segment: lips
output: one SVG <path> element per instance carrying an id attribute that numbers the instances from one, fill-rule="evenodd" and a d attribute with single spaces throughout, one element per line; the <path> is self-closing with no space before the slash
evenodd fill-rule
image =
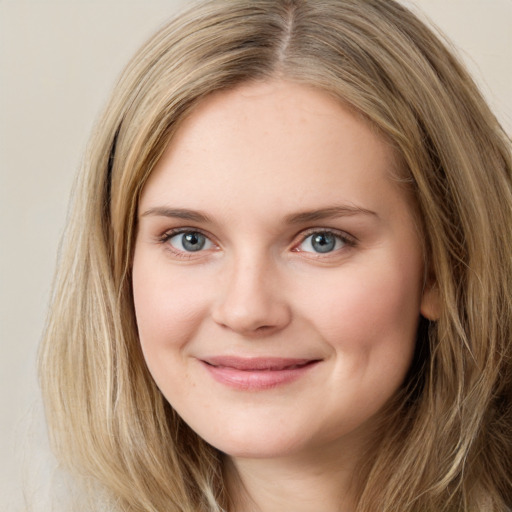
<path id="1" fill-rule="evenodd" d="M 201 363 L 215 380 L 230 387 L 242 390 L 264 390 L 290 383 L 305 375 L 320 361 L 316 359 L 260 357 L 252 358 L 243 358 L 232 356 L 216 356 L 202 359 Z"/>
<path id="2" fill-rule="evenodd" d="M 231 356 L 222 356 L 220 357 L 213 357 L 205 359 L 204 362 L 216 367 L 226 367 L 244 371 L 278 371 L 287 369 L 291 369 L 302 366 L 312 362 L 312 360 L 308 359 L 273 358 L 243 358 Z"/>

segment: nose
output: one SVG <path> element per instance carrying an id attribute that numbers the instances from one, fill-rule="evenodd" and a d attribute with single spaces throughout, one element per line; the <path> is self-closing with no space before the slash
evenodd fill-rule
<path id="1" fill-rule="evenodd" d="M 291 311 L 284 292 L 276 276 L 277 272 L 266 263 L 255 261 L 239 262 L 225 275 L 212 311 L 213 320 L 222 327 L 247 336 L 259 336 L 272 334 L 286 327 L 291 322 Z"/>

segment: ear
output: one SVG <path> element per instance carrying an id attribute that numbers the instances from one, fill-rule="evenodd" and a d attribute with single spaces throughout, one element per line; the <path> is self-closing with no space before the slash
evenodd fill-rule
<path id="1" fill-rule="evenodd" d="M 426 284 L 423 293 L 420 306 L 420 312 L 422 316 L 431 321 L 435 321 L 439 319 L 441 310 L 440 306 L 440 302 L 439 291 L 436 285 L 435 281 Z"/>

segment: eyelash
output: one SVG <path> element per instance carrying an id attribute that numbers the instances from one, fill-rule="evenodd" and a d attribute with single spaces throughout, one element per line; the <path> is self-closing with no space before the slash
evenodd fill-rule
<path id="1" fill-rule="evenodd" d="M 346 248 L 354 248 L 357 244 L 357 239 L 347 233 L 333 229 L 321 228 L 311 228 L 300 234 L 300 240 L 292 245 L 292 252 L 300 252 L 311 255 L 308 257 L 321 258 L 326 257 Z M 178 228 L 167 231 L 157 239 L 161 244 L 165 244 L 167 249 L 174 255 L 180 258 L 189 259 L 193 258 L 196 252 L 200 254 L 204 250 L 192 251 L 182 251 L 172 247 L 169 241 L 174 237 L 181 234 L 192 233 L 197 233 L 203 236 L 215 246 L 217 245 L 212 241 L 212 236 L 196 228 Z M 341 241 L 343 245 L 342 247 L 325 253 L 309 251 L 300 251 L 299 247 L 310 237 L 314 235 L 323 235 L 321 234 L 332 235 L 337 239 Z"/>
<path id="2" fill-rule="evenodd" d="M 333 229 L 321 228 L 311 228 L 302 233 L 299 242 L 294 244 L 292 251 L 297 252 L 301 252 L 312 255 L 308 257 L 321 258 L 338 253 L 341 250 L 355 247 L 357 244 L 356 238 L 345 232 Z M 325 253 L 306 251 L 301 251 L 298 249 L 307 239 L 314 235 L 332 235 L 343 243 L 342 247 Z"/>
<path id="3" fill-rule="evenodd" d="M 212 237 L 206 233 L 199 229 L 195 228 L 178 228 L 167 231 L 161 236 L 157 239 L 160 243 L 165 245 L 166 249 L 171 252 L 175 256 L 185 259 L 190 259 L 194 257 L 196 253 L 193 251 L 182 251 L 175 248 L 169 243 L 172 238 L 176 236 L 181 234 L 192 233 L 197 233 L 202 235 L 208 240 L 215 246 L 216 244 L 212 241 Z M 197 253 L 203 252 L 201 249 Z"/>

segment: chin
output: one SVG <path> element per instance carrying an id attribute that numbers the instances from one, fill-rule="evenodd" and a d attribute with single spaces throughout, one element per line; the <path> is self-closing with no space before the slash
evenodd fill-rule
<path id="1" fill-rule="evenodd" d="M 278 435 L 274 432 L 249 429 L 227 429 L 220 435 L 209 435 L 212 433 L 198 432 L 198 435 L 211 445 L 223 453 L 234 458 L 251 458 L 258 459 L 283 457 L 295 454 L 303 449 L 305 444 L 303 438 L 295 434 L 285 433 Z"/>

